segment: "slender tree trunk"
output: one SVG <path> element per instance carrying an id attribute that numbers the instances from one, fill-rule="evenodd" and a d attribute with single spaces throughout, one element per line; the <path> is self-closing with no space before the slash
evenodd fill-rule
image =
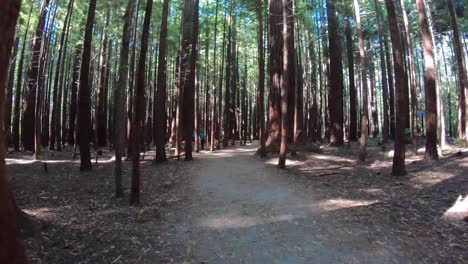
<path id="1" fill-rule="evenodd" d="M 361 74 L 362 82 L 361 80 L 362 88 L 362 103 L 361 126 L 360 132 L 361 134 L 360 140 L 359 161 L 365 161 L 367 154 L 366 152 L 368 136 L 369 117 L 368 110 L 368 92 L 367 81 L 366 58 L 364 39 L 364 36 L 361 23 L 360 14 L 359 4 L 358 0 L 354 0 L 355 12 L 355 16 L 357 23 L 360 51 L 360 60 Z"/>
<path id="2" fill-rule="evenodd" d="M 138 10 L 140 10 L 140 0 L 136 0 L 135 9 L 135 13 L 133 18 L 132 41 L 132 49 L 130 57 L 129 76 L 129 80 L 127 86 L 128 87 L 127 92 L 127 98 L 126 111 L 127 115 L 126 130 L 127 128 L 126 134 L 127 158 L 131 158 L 132 153 L 131 132 L 133 113 L 133 100 L 134 96 L 135 76 L 136 47 L 138 30 Z"/>
<path id="3" fill-rule="evenodd" d="M 441 46 L 442 52 L 441 52 L 443 60 L 445 74 L 447 81 L 448 88 L 447 91 L 447 99 L 448 105 L 447 103 L 448 113 L 449 134 L 449 138 L 454 136 L 453 129 L 452 113 L 451 94 L 451 88 L 450 90 L 451 85 L 450 78 L 448 74 L 448 72 L 447 63 L 443 46 L 443 44 L 441 44 Z M 443 104 L 443 98 L 439 99 L 438 98 L 439 102 Z M 440 93 L 439 93 L 442 98 L 443 94 L 441 91 Z M 445 135 L 441 135 L 441 137 L 444 137 Z M 427 17 L 430 17 L 429 13 Z M 443 118 L 443 114 L 441 115 L 442 117 L 440 118 Z M 445 131 L 441 133 L 445 134 Z M 439 72 L 440 74 L 440 69 Z"/>
<path id="4" fill-rule="evenodd" d="M 31 57 L 27 76 L 25 98 L 25 103 L 22 121 L 22 139 L 25 150 L 33 151 L 34 149 L 35 120 L 36 102 L 36 95 L 39 84 L 39 71 L 43 37 L 43 33 L 47 15 L 48 6 L 50 0 L 45 0 L 42 4 L 37 26 L 35 34 L 33 38 L 32 44 Z"/>
<path id="5" fill-rule="evenodd" d="M 210 151 L 215 151 L 215 144 L 216 140 L 218 140 L 216 131 L 217 129 L 216 123 L 217 117 L 216 113 L 217 111 L 217 93 L 216 88 L 217 90 L 216 84 L 217 78 L 216 80 L 217 70 L 217 56 L 216 58 L 217 50 L 217 32 L 218 18 L 219 0 L 216 0 L 215 19 L 214 40 L 214 44 L 213 67 L 213 75 L 212 86 L 211 109 L 211 129 L 210 127 L 211 132 L 210 141 L 211 139 L 210 146 Z M 222 79 L 222 76 L 219 77 Z"/>
<path id="6" fill-rule="evenodd" d="M 278 163 L 278 168 L 283 169 L 286 167 L 286 160 L 288 137 L 289 122 L 288 113 L 288 92 L 290 83 L 289 78 L 291 78 L 292 72 L 290 72 L 290 66 L 288 62 L 290 49 L 289 51 L 288 38 L 293 37 L 289 35 L 288 27 L 289 19 L 288 15 L 289 13 L 287 9 L 289 6 L 287 2 L 291 0 L 282 0 L 282 26 L 283 28 L 282 33 L 283 37 L 282 48 L 283 59 L 282 60 L 282 74 L 280 78 L 281 96 L 281 136 L 280 155 Z"/>
<path id="7" fill-rule="evenodd" d="M 390 51 L 389 42 L 387 35 L 384 35 L 384 41 L 385 55 L 387 74 L 388 81 L 389 95 L 389 109 L 390 115 L 389 119 L 390 127 L 390 134 L 393 139 L 395 138 L 395 126 L 396 128 L 395 120 L 396 122 L 395 115 L 395 88 L 393 74 L 392 60 L 390 55 Z"/>
<path id="8" fill-rule="evenodd" d="M 372 53 L 371 54 L 369 62 L 369 74 L 370 98 L 371 102 L 370 103 L 371 110 L 372 124 L 372 136 L 373 138 L 377 138 L 379 132 L 378 123 L 378 111 L 376 91 L 375 72 L 374 57 Z M 369 49 L 372 50 L 372 44 L 369 43 Z"/>
<path id="9" fill-rule="evenodd" d="M 424 59 L 425 71 L 424 75 L 425 93 L 426 119 L 426 142 L 425 161 L 432 162 L 438 158 L 437 147 L 437 101 L 436 88 L 434 63 L 433 45 L 427 17 L 426 14 L 426 9 L 423 0 L 417 0 L 416 2 L 421 30 L 423 47 L 424 49 Z"/>
<path id="10" fill-rule="evenodd" d="M 166 141 L 167 119 L 166 105 L 167 95 L 167 34 L 168 22 L 169 0 L 164 0 L 163 5 L 159 48 L 158 68 L 157 85 L 156 83 L 157 90 L 155 93 L 155 103 L 154 107 L 155 111 L 154 115 L 156 152 L 156 162 L 161 162 L 166 161 L 166 154 L 165 145 Z"/>
<path id="11" fill-rule="evenodd" d="M 258 38 L 258 54 L 259 58 L 258 63 L 259 73 L 258 94 L 258 114 L 257 112 L 259 127 L 258 132 L 260 144 L 260 154 L 261 158 L 266 157 L 265 146 L 265 117 L 264 100 L 265 78 L 265 61 L 263 31 L 263 0 L 257 0 L 259 1 L 257 9 L 258 26 L 258 30 L 257 34 Z"/>
<path id="12" fill-rule="evenodd" d="M 58 138 L 57 135 L 59 127 L 60 117 L 59 90 L 59 82 L 61 75 L 63 75 L 63 68 L 62 64 L 66 61 L 62 60 L 62 55 L 64 58 L 64 44 L 68 26 L 68 21 L 71 14 L 74 1 L 69 1 L 67 12 L 64 25 L 62 29 L 59 48 L 58 54 L 58 58 L 56 66 L 56 72 L 54 81 L 53 104 L 51 123 L 51 135 L 49 147 L 50 151 L 55 149 L 55 143 Z M 57 145 L 61 145 L 59 141 L 57 141 Z"/>
<path id="13" fill-rule="evenodd" d="M 354 60 L 354 52 L 353 45 L 352 30 L 349 16 L 346 20 L 346 36 L 347 52 L 348 60 L 349 94 L 350 119 L 349 138 L 350 141 L 357 141 L 357 108 L 356 104 L 357 100 L 356 95 L 355 79 Z"/>
<path id="14" fill-rule="evenodd" d="M 83 49 L 83 53 L 80 77 L 78 102 L 79 106 L 78 114 L 79 134 L 80 157 L 81 161 L 80 166 L 80 171 L 88 171 L 92 169 L 90 152 L 91 108 L 91 92 L 89 71 L 90 67 L 92 37 L 96 6 L 96 0 L 90 0 L 86 25 L 85 37 Z"/>
<path id="15" fill-rule="evenodd" d="M 459 93 L 458 99 L 459 111 L 459 124 L 458 128 L 459 132 L 459 138 L 465 141 L 468 145 L 468 138 L 466 135 L 467 118 L 466 117 L 467 106 L 466 101 L 466 95 L 468 92 L 468 81 L 466 67 L 463 60 L 464 56 L 460 35 L 456 19 L 454 7 L 453 0 L 447 0 L 447 5 L 450 17 L 450 21 L 453 33 L 453 41 L 454 45 L 455 57 L 458 73 Z"/>
<path id="16" fill-rule="evenodd" d="M 78 142 L 75 142 L 75 127 L 77 120 L 77 96 L 79 84 L 80 73 L 80 69 L 82 53 L 82 45 L 77 45 L 74 58 L 72 80 L 70 96 L 70 106 L 69 117 L 68 128 L 69 126 L 68 133 L 68 145 L 74 145 Z"/>
<path id="17" fill-rule="evenodd" d="M 133 10 L 135 6 L 135 1 L 131 0 L 128 0 L 128 2 L 125 13 L 120 55 L 119 69 L 117 85 L 116 84 L 114 94 L 115 116 L 115 138 L 114 142 L 115 156 L 116 158 L 114 174 L 115 174 L 116 194 L 117 197 L 123 197 L 122 182 L 122 159 L 125 142 L 125 117 L 124 100 L 125 86 L 127 85 L 128 75 L 129 48 L 131 35 L 131 27 Z"/>
<path id="18" fill-rule="evenodd" d="M 140 200 L 140 151 L 142 139 L 142 125 L 144 121 L 145 103 L 145 84 L 146 62 L 146 58 L 148 47 L 149 32 L 152 12 L 152 7 L 153 1 L 147 1 L 144 21 L 141 41 L 140 54 L 137 77 L 137 81 L 133 104 L 134 108 L 134 113 L 132 125 L 132 131 L 131 133 L 132 137 L 131 141 L 132 145 L 132 177 L 131 184 L 130 205 L 139 204 Z"/>
<path id="19" fill-rule="evenodd" d="M 13 92 L 14 80 L 16 65 L 17 56 L 20 38 L 16 37 L 14 44 L 13 52 L 11 55 L 11 60 L 9 64 L 9 72 L 8 83 L 6 93 L 6 110 L 4 127 L 5 129 L 5 138 L 6 150 L 11 144 L 11 121 L 13 102 Z"/>
<path id="20" fill-rule="evenodd" d="M 405 74 L 404 59 L 404 53 L 394 4 L 392 0 L 385 0 L 388 16 L 388 20 L 393 50 L 394 67 L 396 84 L 396 117 L 395 138 L 394 155 L 393 160 L 392 175 L 397 176 L 402 176 L 406 174 L 405 163 L 405 152 L 406 148 L 405 141 L 405 133 L 406 125 L 408 122 L 407 118 L 408 116 L 406 104 L 408 96 L 408 88 L 407 75 Z"/>
<path id="21" fill-rule="evenodd" d="M 408 49 L 409 71 L 411 99 L 411 119 L 412 137 L 413 151 L 417 154 L 418 144 L 418 112 L 417 97 L 416 74 L 416 69 L 414 55 L 411 38 L 409 23 L 404 0 L 400 0 L 403 16 L 405 31 L 405 42 Z"/>
<path id="22" fill-rule="evenodd" d="M 105 146 L 107 142 L 106 128 L 105 103 L 105 99 L 106 79 L 107 68 L 109 63 L 106 59 L 107 55 L 107 44 L 108 40 L 107 33 L 107 29 L 109 25 L 110 13 L 110 9 L 108 9 L 106 16 L 105 23 L 102 34 L 101 46 L 99 64 L 99 75 L 97 91 L 96 103 L 95 118 L 96 126 L 95 130 L 96 140 L 96 148 L 97 150 L 101 147 Z"/>
<path id="23" fill-rule="evenodd" d="M 21 99 L 21 93 L 23 86 L 23 69 L 24 61 L 26 46 L 26 42 L 28 38 L 28 34 L 31 17 L 33 9 L 33 4 L 31 6 L 24 36 L 18 68 L 17 77 L 17 82 L 15 94 L 14 109 L 13 132 L 13 145 L 15 151 L 19 151 L 20 145 L 20 117 L 21 113 L 20 109 Z"/>
<path id="24" fill-rule="evenodd" d="M 0 262 L 5 263 L 26 264 L 27 260 L 22 243 L 19 237 L 19 231 L 17 223 L 16 214 L 12 196 L 8 186 L 7 174 L 5 160 L 6 147 L 5 146 L 5 129 L 0 127 L 0 221 L 1 225 L 0 248 Z M 7 0 L 0 2 L 0 32 L 2 32 L 2 36 L 0 39 L 0 123 L 4 125 L 5 113 L 5 86 L 7 82 L 8 70 L 9 61 L 14 38 L 16 21 L 19 14 L 21 1 L 17 0 Z"/>
<path id="25" fill-rule="evenodd" d="M 374 5 L 376 13 L 376 18 L 378 27 L 379 39 L 379 44 L 380 66 L 381 73 L 382 91 L 382 100 L 383 104 L 382 109 L 383 113 L 382 114 L 383 118 L 382 137 L 382 142 L 383 144 L 387 143 L 389 135 L 389 128 L 390 124 L 389 115 L 389 105 L 388 101 L 389 95 L 387 75 L 387 68 L 385 56 L 384 44 L 383 31 L 381 23 L 381 10 L 379 5 L 376 0 L 374 0 Z"/>

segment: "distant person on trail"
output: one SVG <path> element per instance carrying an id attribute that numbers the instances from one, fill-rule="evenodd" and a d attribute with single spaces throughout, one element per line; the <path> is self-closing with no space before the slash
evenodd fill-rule
<path id="1" fill-rule="evenodd" d="M 200 134 L 201 148 L 203 150 L 204 150 L 205 144 L 205 134 L 203 130 Z"/>

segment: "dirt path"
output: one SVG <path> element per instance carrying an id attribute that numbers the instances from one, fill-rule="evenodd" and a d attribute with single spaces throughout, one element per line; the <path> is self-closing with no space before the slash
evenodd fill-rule
<path id="1" fill-rule="evenodd" d="M 176 228 L 176 238 L 186 249 L 185 260 L 194 263 L 368 263 L 410 263 L 412 258 L 399 251 L 391 240 L 382 235 L 384 227 L 367 226 L 343 220 L 323 209 L 321 200 L 315 196 L 314 192 L 284 177 L 289 171 L 281 171 L 253 156 L 256 146 L 248 146 L 218 151 L 214 153 L 204 152 L 193 164 L 193 172 L 191 204 L 185 213 L 186 217 Z"/>

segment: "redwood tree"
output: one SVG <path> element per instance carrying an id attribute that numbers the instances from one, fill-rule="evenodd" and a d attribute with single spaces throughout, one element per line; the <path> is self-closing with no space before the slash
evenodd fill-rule
<path id="1" fill-rule="evenodd" d="M 163 5 L 159 47 L 158 70 L 157 81 L 156 86 L 154 106 L 154 124 L 155 128 L 154 133 L 156 148 L 156 161 L 159 162 L 166 161 L 166 156 L 165 145 L 166 141 L 167 119 L 166 105 L 167 95 L 167 34 L 168 22 L 169 0 L 164 0 Z"/>
<path id="2" fill-rule="evenodd" d="M 366 57 L 364 41 L 364 36 L 361 23 L 359 3 L 358 0 L 354 0 L 355 11 L 355 15 L 357 23 L 359 41 L 360 53 L 361 79 L 362 91 L 362 106 L 361 123 L 361 127 L 360 131 L 361 135 L 360 140 L 359 161 L 365 161 L 367 155 L 366 151 L 368 134 L 369 119 L 368 108 L 368 93 L 367 78 L 366 61 Z"/>
<path id="3" fill-rule="evenodd" d="M 0 226 L 1 230 L 0 241 L 0 263 L 5 263 L 20 264 L 27 263 L 27 261 L 23 246 L 19 238 L 18 225 L 17 226 L 16 214 L 11 193 L 8 188 L 7 171 L 6 172 L 5 155 L 6 151 L 5 144 L 5 129 L 2 125 L 0 128 Z M 5 94 L 9 62 L 15 31 L 15 27 L 20 8 L 20 0 L 7 0 L 0 2 L 0 32 L 2 32 L 2 36 L 0 39 L 0 124 L 3 124 L 5 117 Z"/>
<path id="4" fill-rule="evenodd" d="M 265 57 L 264 50 L 263 27 L 263 0 L 258 0 L 257 14 L 258 22 L 258 57 L 259 55 L 258 64 L 259 71 L 258 90 L 258 114 L 257 112 L 259 126 L 258 131 L 260 146 L 260 157 L 266 157 L 265 146 L 265 124 L 264 117 L 265 119 L 264 111 L 264 100 L 265 78 Z"/>
<path id="5" fill-rule="evenodd" d="M 455 56 L 458 73 L 459 91 L 458 101 L 459 111 L 459 124 L 458 128 L 459 132 L 459 138 L 468 142 L 468 138 L 466 134 L 466 127 L 467 121 L 466 114 L 467 108 L 466 99 L 466 95 L 468 87 L 468 79 L 466 71 L 466 67 L 463 60 L 464 55 L 463 50 L 462 44 L 458 27 L 456 19 L 454 7 L 453 0 L 447 0 L 447 5 L 450 17 L 450 23 L 452 28 L 453 34 L 453 39 Z"/>
<path id="6" fill-rule="evenodd" d="M 23 145 L 26 150 L 34 151 L 34 143 L 35 125 L 40 126 L 40 124 L 35 124 L 36 100 L 36 93 L 40 83 L 39 76 L 40 59 L 42 51 L 43 33 L 46 21 L 48 7 L 50 0 L 45 0 L 42 4 L 37 26 L 34 37 L 33 36 L 31 55 L 27 76 L 25 96 L 25 103 L 22 121 L 22 139 Z"/>
<path id="7" fill-rule="evenodd" d="M 114 144 L 116 161 L 114 175 L 115 173 L 116 194 L 117 198 L 123 196 L 122 183 L 122 159 L 125 141 L 124 98 L 125 89 L 128 79 L 128 70 L 129 50 L 131 30 L 131 26 L 133 10 L 136 2 L 132 0 L 128 0 L 124 20 L 121 49 L 118 78 L 114 93 L 115 117 L 115 137 Z"/>
<path id="8" fill-rule="evenodd" d="M 425 70 L 424 75 L 425 95 L 426 117 L 426 143 L 425 160 L 431 162 L 438 158 L 437 147 L 437 100 L 436 89 L 433 46 L 427 17 L 425 4 L 423 0 L 417 0 L 417 7 L 419 18 L 424 54 L 424 62 Z"/>
<path id="9" fill-rule="evenodd" d="M 288 137 L 289 122 L 288 113 L 288 94 L 290 86 L 290 82 L 289 78 L 292 78 L 293 74 L 290 67 L 291 63 L 288 63 L 289 53 L 293 51 L 289 49 L 288 38 L 292 37 L 289 33 L 288 27 L 288 23 L 290 22 L 288 14 L 290 12 L 286 9 L 290 8 L 289 4 L 290 0 L 282 0 L 282 24 L 283 28 L 282 32 L 283 38 L 282 46 L 283 46 L 282 52 L 283 56 L 282 61 L 282 74 L 280 79 L 281 95 L 281 136 L 280 155 L 278 163 L 278 168 L 284 169 L 286 164 L 286 160 Z"/>
<path id="10" fill-rule="evenodd" d="M 142 125 L 144 121 L 145 103 L 145 82 L 146 60 L 148 45 L 149 32 L 152 10 L 152 4 L 153 0 L 147 0 L 144 22 L 141 40 L 140 55 L 137 76 L 137 83 L 134 98 L 134 115 L 132 119 L 132 131 L 131 133 L 132 137 L 131 141 L 132 145 L 132 179 L 131 184 L 130 205 L 137 204 L 140 202 L 140 153 L 141 143 L 143 139 L 142 132 Z"/>
<path id="11" fill-rule="evenodd" d="M 334 0 L 327 0 L 328 29 L 329 35 L 329 53 L 330 65 L 329 78 L 329 86 L 330 86 L 328 98 L 328 104 L 330 116 L 330 142 L 332 145 L 339 146 L 343 145 L 344 140 L 343 129 L 343 92 L 344 88 L 343 83 L 343 71 L 341 45 L 341 41 L 339 31 L 339 24 Z"/>
<path id="12" fill-rule="evenodd" d="M 89 80 L 90 70 L 91 49 L 94 21 L 95 17 L 96 3 L 97 0 L 90 0 L 88 11 L 86 26 L 81 69 L 79 88 L 79 96 L 78 100 L 79 104 L 78 120 L 79 136 L 80 157 L 81 161 L 80 166 L 80 171 L 87 171 L 92 169 L 90 150 L 91 108 L 91 89 Z"/>
<path id="13" fill-rule="evenodd" d="M 283 38 L 282 19 L 283 13 L 281 1 L 269 1 L 269 55 L 269 80 L 270 88 L 268 101 L 269 105 L 268 134 L 269 134 L 266 146 L 279 142 L 281 134 L 281 80 L 283 65 L 282 61 L 283 55 Z"/>
<path id="14" fill-rule="evenodd" d="M 395 139 L 392 175 L 397 176 L 402 176 L 406 174 L 405 163 L 405 152 L 406 148 L 405 141 L 405 130 L 408 120 L 408 110 L 406 102 L 408 102 L 408 85 L 407 76 L 405 72 L 403 47 L 394 4 L 392 0 L 385 0 L 388 16 L 388 20 L 393 50 L 394 67 L 395 77 L 396 116 Z"/>

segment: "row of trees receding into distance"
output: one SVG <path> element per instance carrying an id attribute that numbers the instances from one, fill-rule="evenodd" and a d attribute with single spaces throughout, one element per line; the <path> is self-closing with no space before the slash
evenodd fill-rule
<path id="1" fill-rule="evenodd" d="M 393 175 L 405 175 L 405 150 L 409 143 L 417 153 L 421 136 L 425 138 L 425 159 L 430 162 L 438 158 L 437 144 L 444 148 L 448 137 L 466 141 L 466 105 L 467 73 L 465 65 L 467 38 L 463 3 L 451 0 L 416 1 L 392 0 L 355 1 L 259 0 L 234 1 L 230 0 L 197 1 L 193 0 L 155 2 L 151 1 L 42 0 L 23 3 L 11 53 L 6 84 L 5 118 L 4 123 L 7 147 L 33 152 L 38 160 L 44 148 L 60 151 L 67 146 L 73 147 L 73 155 L 80 155 L 82 171 L 91 170 L 92 145 L 96 156 L 107 146 L 116 153 L 115 175 L 117 196 L 122 196 L 122 156 L 133 159 L 131 203 L 139 203 L 140 153 L 155 147 L 157 163 L 168 159 L 167 144 L 175 149 L 174 156 L 192 160 L 192 152 L 201 149 L 199 134 L 204 131 L 210 150 L 255 140 L 260 140 L 259 155 L 264 156 L 269 152 L 280 152 L 278 167 L 285 168 L 287 151 L 293 153 L 315 142 L 326 142 L 339 147 L 347 141 L 360 141 L 359 160 L 365 162 L 368 137 L 380 138 L 382 145 L 394 139 Z"/>

